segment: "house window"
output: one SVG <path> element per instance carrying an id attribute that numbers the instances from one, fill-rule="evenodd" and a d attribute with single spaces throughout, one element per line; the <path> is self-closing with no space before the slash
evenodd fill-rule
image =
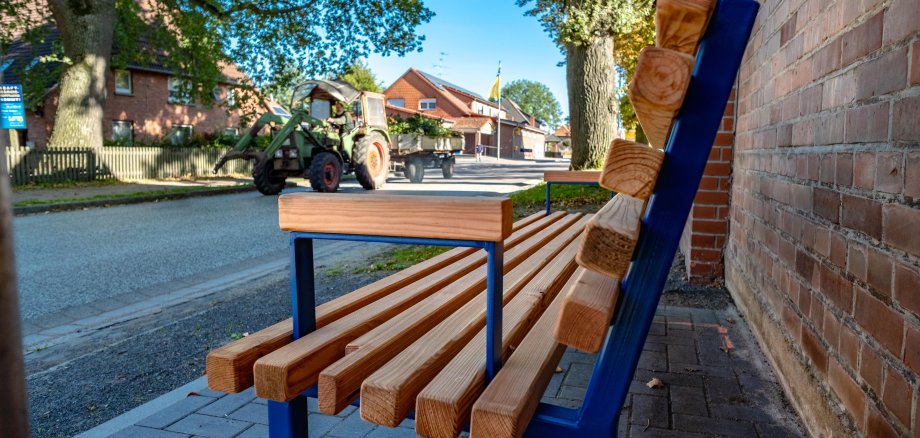
<path id="1" fill-rule="evenodd" d="M 175 104 L 186 105 L 191 102 L 191 98 L 190 93 L 191 85 L 188 80 L 171 77 L 168 80 L 168 103 Z"/>
<path id="2" fill-rule="evenodd" d="M 387 103 L 392 106 L 401 107 L 405 108 L 405 100 L 401 98 L 397 98 L 399 99 L 388 99 Z"/>
<path id="3" fill-rule="evenodd" d="M 235 127 L 231 127 L 229 128 L 225 128 L 223 131 L 223 135 L 225 138 L 234 139 L 238 137 L 239 135 L 239 128 Z"/>
<path id="4" fill-rule="evenodd" d="M 233 107 L 235 106 L 235 92 L 234 88 L 228 86 L 227 91 L 227 98 L 226 102 L 228 106 Z"/>
<path id="5" fill-rule="evenodd" d="M 129 95 L 133 94 L 132 79 L 132 75 L 130 71 L 126 70 L 116 70 L 114 76 L 115 90 L 115 94 L 124 95 Z"/>
<path id="6" fill-rule="evenodd" d="M 186 144 L 191 138 L 193 133 L 193 125 L 174 125 L 172 131 L 170 135 L 170 143 L 174 146 L 178 146 Z"/>
<path id="7" fill-rule="evenodd" d="M 124 145 L 133 145 L 133 123 L 129 121 L 116 120 L 112 122 L 112 138 L 113 142 Z"/>
<path id="8" fill-rule="evenodd" d="M 436 99 L 434 98 L 423 98 L 425 99 L 420 99 L 419 104 L 419 110 L 432 110 L 436 109 Z"/>

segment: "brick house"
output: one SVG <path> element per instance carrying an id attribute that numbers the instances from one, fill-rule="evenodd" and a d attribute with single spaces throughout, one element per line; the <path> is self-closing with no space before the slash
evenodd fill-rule
<path id="1" fill-rule="evenodd" d="M 232 104 L 235 98 L 233 86 L 249 79 L 233 65 L 227 65 L 222 67 L 223 79 L 213 93 L 213 101 L 204 103 L 191 102 L 180 94 L 183 79 L 162 66 L 129 65 L 123 70 L 112 69 L 106 79 L 107 91 L 103 128 L 106 141 L 117 141 L 128 144 L 153 142 L 167 138 L 170 142 L 181 143 L 193 135 L 206 134 L 234 134 L 239 133 L 241 110 L 228 111 L 223 104 Z M 41 105 L 35 110 L 26 110 L 27 129 L 18 131 L 11 136 L 12 144 L 45 148 L 53 126 L 58 100 L 57 84 L 53 84 L 43 98 Z M 13 44 L 0 68 L 4 70 L 4 83 L 22 83 L 19 74 L 23 68 L 35 63 L 39 57 L 49 55 L 59 34 L 52 28 L 44 42 L 36 48 L 20 41 Z"/>
<path id="2" fill-rule="evenodd" d="M 508 107 L 500 107 L 474 92 L 413 68 L 405 73 L 384 91 L 388 105 L 422 112 L 425 114 L 456 122 L 452 128 L 463 133 L 465 138 L 465 153 L 472 153 L 476 144 L 488 145 L 486 153 L 494 156 L 496 149 L 495 133 L 498 121 L 501 120 L 501 156 L 507 158 L 533 158 L 537 150 L 541 157 L 545 133 L 537 127 L 534 120 L 524 120 L 516 121 L 509 116 Z"/>
<path id="3" fill-rule="evenodd" d="M 920 0 L 764 0 L 698 194 L 681 245 L 691 277 L 698 282 L 723 281 L 775 367 L 791 401 L 814 436 L 920 436 L 920 164 Z"/>

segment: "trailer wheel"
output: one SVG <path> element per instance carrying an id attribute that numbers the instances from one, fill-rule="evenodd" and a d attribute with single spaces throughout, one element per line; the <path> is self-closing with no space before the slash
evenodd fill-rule
<path id="1" fill-rule="evenodd" d="M 451 158 L 442 161 L 441 166 L 442 174 L 445 179 L 449 179 L 453 177 L 454 171 L 454 160 Z"/>
<path id="2" fill-rule="evenodd" d="M 333 192 L 337 191 L 342 173 L 342 165 L 337 156 L 330 152 L 321 152 L 312 158 L 309 170 L 309 178 L 311 186 L 315 192 Z"/>
<path id="3" fill-rule="evenodd" d="M 413 183 L 421 183 L 424 178 L 424 161 L 419 157 L 411 157 L 406 160 L 405 167 L 405 174 L 408 179 Z"/>
<path id="4" fill-rule="evenodd" d="M 255 186 L 260 193 L 264 195 L 270 196 L 279 194 L 283 189 L 285 185 L 285 178 L 270 175 L 273 169 L 273 161 L 270 157 L 256 163 L 253 167 L 252 174 Z"/>
<path id="5" fill-rule="evenodd" d="M 352 153 L 352 160 L 354 167 L 356 178 L 363 188 L 367 190 L 373 190 L 381 188 L 385 184 L 387 176 L 389 172 L 389 146 L 381 133 L 374 132 L 361 138 L 356 143 Z"/>

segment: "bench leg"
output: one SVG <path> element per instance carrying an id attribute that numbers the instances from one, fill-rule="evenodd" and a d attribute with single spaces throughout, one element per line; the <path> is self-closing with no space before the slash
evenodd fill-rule
<path id="1" fill-rule="evenodd" d="M 307 398 L 303 396 L 299 396 L 288 402 L 268 401 L 269 436 L 272 438 L 299 438 L 308 436 L 308 425 Z"/>
<path id="2" fill-rule="evenodd" d="M 551 191 L 551 187 L 552 183 L 547 182 L 546 185 L 545 205 L 546 215 L 548 216 L 550 213 Z"/>
<path id="3" fill-rule="evenodd" d="M 485 248 L 488 254 L 487 283 L 487 290 L 486 367 L 486 383 L 490 382 L 500 369 L 502 364 L 502 321 L 503 299 L 503 242 L 487 242 Z"/>

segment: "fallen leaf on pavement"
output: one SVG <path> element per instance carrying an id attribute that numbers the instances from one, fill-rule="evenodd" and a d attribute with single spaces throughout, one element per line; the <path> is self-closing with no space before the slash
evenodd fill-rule
<path id="1" fill-rule="evenodd" d="M 658 378 L 653 378 L 645 385 L 650 388 L 657 389 L 664 388 L 664 383 Z"/>
<path id="2" fill-rule="evenodd" d="M 555 370 L 555 373 L 559 373 L 563 372 L 563 369 L 561 367 L 557 366 Z"/>

